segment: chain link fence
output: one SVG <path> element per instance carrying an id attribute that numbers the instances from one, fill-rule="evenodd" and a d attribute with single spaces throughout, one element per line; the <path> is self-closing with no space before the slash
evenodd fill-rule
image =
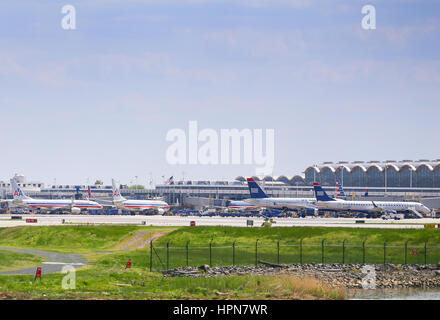
<path id="1" fill-rule="evenodd" d="M 369 243 L 365 241 L 358 243 L 350 243 L 345 240 L 341 242 L 329 241 L 323 239 L 317 242 L 289 241 L 260 242 L 259 239 L 252 244 L 240 244 L 235 241 L 229 244 L 216 244 L 212 241 L 203 245 L 196 244 L 192 245 L 188 242 L 181 244 L 168 244 L 155 246 L 151 241 L 149 249 L 149 265 L 150 271 L 157 270 L 166 270 L 179 267 L 207 265 L 211 266 L 250 265 L 257 265 L 261 263 L 280 264 L 306 264 L 310 263 L 337 264 L 436 264 L 440 262 L 440 244 L 412 243 L 407 242 L 399 244 L 394 243 Z"/>

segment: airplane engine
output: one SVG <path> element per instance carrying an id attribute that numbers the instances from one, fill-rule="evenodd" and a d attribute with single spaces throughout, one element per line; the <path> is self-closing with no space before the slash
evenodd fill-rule
<path id="1" fill-rule="evenodd" d="M 160 215 L 163 215 L 165 212 L 165 210 L 161 208 L 158 208 L 157 210 Z"/>
<path id="2" fill-rule="evenodd" d="M 73 214 L 79 214 L 81 213 L 81 209 L 76 207 L 72 207 L 71 212 Z"/>

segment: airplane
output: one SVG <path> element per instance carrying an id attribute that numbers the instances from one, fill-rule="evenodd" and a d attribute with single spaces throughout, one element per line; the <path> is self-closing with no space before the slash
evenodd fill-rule
<path id="1" fill-rule="evenodd" d="M 102 206 L 98 203 L 94 201 L 87 200 L 63 199 L 56 200 L 50 199 L 34 199 L 24 194 L 20 187 L 18 185 L 15 179 L 11 179 L 11 184 L 13 192 L 13 198 L 10 202 L 13 206 L 25 208 L 36 208 L 45 211 L 51 212 L 67 210 L 71 211 L 72 214 L 80 214 L 82 209 L 102 209 Z"/>
<path id="2" fill-rule="evenodd" d="M 243 200 L 246 202 L 254 205 L 259 207 L 268 208 L 291 209 L 302 210 L 313 209 L 316 214 L 319 208 L 315 204 L 315 199 L 309 198 L 280 198 L 268 197 L 265 193 L 260 187 L 254 180 L 253 178 L 248 178 L 247 181 L 250 194 L 251 198 Z"/>
<path id="3" fill-rule="evenodd" d="M 159 200 L 128 200 L 121 195 L 119 189 L 116 184 L 116 180 L 112 179 L 113 193 L 113 203 L 118 209 L 136 212 L 143 213 L 151 213 L 162 214 L 170 209 L 170 206 L 166 202 Z"/>
<path id="4" fill-rule="evenodd" d="M 226 203 L 226 205 L 228 209 L 232 209 L 240 211 L 255 210 L 260 208 L 250 203 L 244 201 L 232 200 L 228 200 Z"/>
<path id="5" fill-rule="evenodd" d="M 424 215 L 430 214 L 431 210 L 422 204 L 418 202 L 381 201 L 350 201 L 341 199 L 337 199 L 329 197 L 322 187 L 322 186 L 315 182 L 314 185 L 314 189 L 317 202 L 316 205 L 321 209 L 341 211 L 351 211 L 371 213 L 392 214 L 396 214 L 399 212 L 410 211 L 420 218 Z"/>

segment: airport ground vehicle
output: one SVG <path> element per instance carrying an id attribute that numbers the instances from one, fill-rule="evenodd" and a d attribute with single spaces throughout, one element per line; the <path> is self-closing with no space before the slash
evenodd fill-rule
<path id="1" fill-rule="evenodd" d="M 406 218 L 404 214 L 394 213 L 386 213 L 381 216 L 381 217 L 383 220 L 387 220 L 391 219 L 398 220 Z"/>

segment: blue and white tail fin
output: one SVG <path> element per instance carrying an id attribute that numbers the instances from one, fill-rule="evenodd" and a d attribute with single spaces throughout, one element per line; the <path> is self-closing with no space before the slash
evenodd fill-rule
<path id="1" fill-rule="evenodd" d="M 266 198 L 268 197 L 265 193 L 260 187 L 254 180 L 253 178 L 248 178 L 247 181 L 250 194 L 251 198 Z"/>
<path id="2" fill-rule="evenodd" d="M 11 179 L 11 184 L 13 195 L 14 200 L 16 200 L 31 199 L 27 196 L 26 196 L 18 185 L 15 179 Z"/>
<path id="3" fill-rule="evenodd" d="M 337 180 L 336 179 L 337 189 L 337 196 L 340 197 L 345 197 L 345 193 L 340 182 Z"/>
<path id="4" fill-rule="evenodd" d="M 368 197 L 369 195 L 368 189 L 367 189 L 364 195 L 364 197 Z"/>
<path id="5" fill-rule="evenodd" d="M 112 180 L 113 196 L 113 201 L 122 201 L 126 200 L 125 198 L 121 196 L 119 189 L 117 186 L 116 182 L 113 178 Z"/>
<path id="6" fill-rule="evenodd" d="M 314 184 L 314 188 L 315 196 L 317 201 L 335 201 L 335 199 L 328 196 L 326 192 L 324 190 L 319 184 L 315 182 Z"/>

